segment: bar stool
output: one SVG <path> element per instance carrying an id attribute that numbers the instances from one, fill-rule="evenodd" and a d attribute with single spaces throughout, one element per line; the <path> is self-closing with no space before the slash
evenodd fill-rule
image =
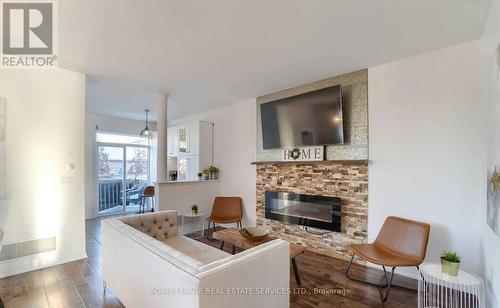
<path id="1" fill-rule="evenodd" d="M 154 186 L 149 186 L 145 187 L 144 191 L 140 198 L 141 198 L 141 201 L 139 213 L 144 213 L 145 211 L 145 203 L 147 199 L 147 198 L 151 198 L 151 212 L 154 212 L 155 202 L 155 195 Z M 142 207 L 142 211 L 141 209 Z"/>

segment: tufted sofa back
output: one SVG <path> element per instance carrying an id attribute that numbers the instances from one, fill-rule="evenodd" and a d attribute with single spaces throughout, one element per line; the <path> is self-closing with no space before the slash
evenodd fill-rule
<path id="1" fill-rule="evenodd" d="M 122 222 L 160 241 L 164 241 L 168 238 L 178 235 L 177 226 L 177 211 L 164 211 L 162 212 L 151 213 L 140 215 L 136 215 L 129 217 L 125 217 L 120 219 Z"/>

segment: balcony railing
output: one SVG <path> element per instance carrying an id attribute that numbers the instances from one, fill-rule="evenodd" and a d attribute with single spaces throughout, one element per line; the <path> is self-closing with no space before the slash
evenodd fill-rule
<path id="1" fill-rule="evenodd" d="M 113 178 L 111 179 L 99 179 L 98 184 L 98 192 L 99 212 L 100 212 L 119 206 L 123 206 L 123 186 L 122 179 L 118 178 Z M 127 196 L 126 201 L 127 205 L 132 204 L 138 204 L 140 201 L 140 195 L 142 195 L 144 189 L 147 184 L 147 181 L 135 180 L 127 180 L 126 182 Z"/>

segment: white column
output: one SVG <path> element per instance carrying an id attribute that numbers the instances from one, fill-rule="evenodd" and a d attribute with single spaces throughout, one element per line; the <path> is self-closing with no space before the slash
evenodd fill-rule
<path id="1" fill-rule="evenodd" d="M 167 180 L 167 158 L 168 154 L 167 147 L 167 117 L 168 95 L 161 93 L 155 95 L 157 103 L 157 129 L 158 133 L 157 142 L 157 182 L 162 182 Z"/>

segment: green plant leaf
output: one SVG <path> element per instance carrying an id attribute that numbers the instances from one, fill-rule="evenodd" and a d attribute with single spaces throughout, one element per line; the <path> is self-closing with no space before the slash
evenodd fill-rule
<path id="1" fill-rule="evenodd" d="M 456 263 L 460 263 L 461 261 L 461 256 L 456 252 L 452 251 L 444 250 L 442 254 L 441 255 L 441 259 L 446 261 Z"/>

